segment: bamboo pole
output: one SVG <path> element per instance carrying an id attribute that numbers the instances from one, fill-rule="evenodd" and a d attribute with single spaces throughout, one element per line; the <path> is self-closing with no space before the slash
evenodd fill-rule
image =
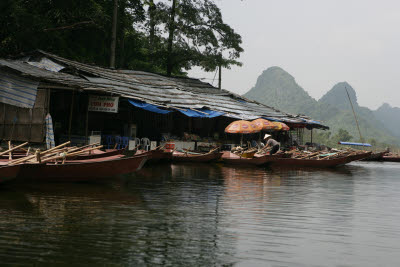
<path id="1" fill-rule="evenodd" d="M 9 155 L 9 160 L 12 160 L 12 156 L 11 149 L 12 148 L 11 141 L 8 141 Z"/>
<path id="2" fill-rule="evenodd" d="M 25 157 L 20 159 L 18 159 L 11 161 L 8 163 L 9 165 L 14 164 L 16 164 L 24 162 L 32 159 L 36 157 L 36 155 L 32 155 L 32 156 Z M 42 156 L 48 153 L 65 146 L 71 143 L 69 141 L 60 145 L 45 151 L 41 152 L 40 155 Z"/>
<path id="3" fill-rule="evenodd" d="M 68 158 L 66 157 L 76 156 L 84 153 L 90 150 L 93 150 L 102 148 L 104 146 L 100 145 L 102 146 L 95 147 L 82 151 L 74 152 L 69 154 L 67 153 L 64 155 L 51 157 L 44 160 L 42 160 L 42 164 L 43 163 L 54 160 Z"/>
<path id="4" fill-rule="evenodd" d="M 10 152 L 17 149 L 22 147 L 28 144 L 28 142 L 26 142 L 22 144 L 14 147 L 13 148 L 0 153 L 0 157 L 1 156 Z"/>
<path id="5" fill-rule="evenodd" d="M 360 137 L 361 142 L 363 145 L 364 148 L 364 142 L 363 138 L 361 134 L 360 128 L 358 122 L 357 117 L 355 113 L 354 109 L 349 93 L 347 89 L 347 87 L 345 87 L 348 98 L 351 106 L 352 110 L 355 120 L 357 127 Z"/>

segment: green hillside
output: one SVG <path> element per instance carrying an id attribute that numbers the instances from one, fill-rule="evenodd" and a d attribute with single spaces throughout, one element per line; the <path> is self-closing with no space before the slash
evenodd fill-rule
<path id="1" fill-rule="evenodd" d="M 264 71 L 258 78 L 255 86 L 243 96 L 266 104 L 290 113 L 303 114 L 322 121 L 331 128 L 329 136 L 335 136 L 341 128 L 349 132 L 352 137 L 351 141 L 360 141 L 359 135 L 346 91 L 347 89 L 353 104 L 364 140 L 368 141 L 392 144 L 400 144 L 400 139 L 392 134 L 385 126 L 381 119 L 372 111 L 367 108 L 358 106 L 356 91 L 346 82 L 342 82 L 337 84 L 330 90 L 318 101 L 313 98 L 301 87 L 296 83 L 295 78 L 279 67 L 271 67 Z"/>

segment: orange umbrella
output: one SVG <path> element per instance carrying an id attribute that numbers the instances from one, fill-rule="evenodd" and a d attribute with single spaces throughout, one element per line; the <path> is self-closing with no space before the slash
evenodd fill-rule
<path id="1" fill-rule="evenodd" d="M 239 120 L 233 122 L 226 127 L 225 130 L 226 133 L 235 133 L 248 134 L 260 132 L 262 129 L 263 128 L 259 126 L 252 122 L 247 121 L 243 120 Z"/>
<path id="2" fill-rule="evenodd" d="M 280 127 L 276 125 L 270 121 L 269 121 L 265 119 L 260 118 L 258 119 L 251 121 L 257 125 L 257 126 L 262 127 L 262 130 L 274 130 L 279 128 Z"/>
<path id="3" fill-rule="evenodd" d="M 271 122 L 274 124 L 278 127 L 276 130 L 289 131 L 290 129 L 285 123 L 279 122 Z"/>

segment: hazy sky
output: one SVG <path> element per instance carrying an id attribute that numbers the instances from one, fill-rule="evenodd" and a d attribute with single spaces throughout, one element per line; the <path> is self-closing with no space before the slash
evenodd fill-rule
<path id="1" fill-rule="evenodd" d="M 220 7 L 225 21 L 242 36 L 244 52 L 239 60 L 245 65 L 227 70 L 223 69 L 222 82 L 223 88 L 242 94 L 246 92 L 255 85 L 257 77 L 267 68 L 273 66 L 281 67 L 292 75 L 300 86 L 304 88 L 312 97 L 318 99 L 338 82 L 347 81 L 356 91 L 360 105 L 375 109 L 385 102 L 400 108 L 400 0 L 390 0 L 215 0 Z M 215 73 L 203 73 L 197 69 L 190 72 L 192 77 L 213 79 Z"/>

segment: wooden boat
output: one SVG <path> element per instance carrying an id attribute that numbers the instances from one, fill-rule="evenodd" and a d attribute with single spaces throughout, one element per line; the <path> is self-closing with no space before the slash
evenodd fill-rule
<path id="1" fill-rule="evenodd" d="M 7 166 L 3 165 L 4 166 L 0 166 L 0 183 L 2 183 L 13 179 L 16 178 L 19 173 L 20 169 L 20 165 L 11 166 Z"/>
<path id="2" fill-rule="evenodd" d="M 383 161 L 390 162 L 400 162 L 400 156 L 396 155 L 384 155 L 382 158 Z"/>
<path id="3" fill-rule="evenodd" d="M 175 162 L 204 162 L 202 163 L 207 162 L 216 161 L 220 159 L 223 153 L 215 151 L 202 154 L 202 153 L 182 152 L 178 151 L 174 151 L 172 154 L 172 161 Z"/>
<path id="4" fill-rule="evenodd" d="M 172 159 L 172 151 L 170 152 L 166 151 L 162 149 L 154 149 L 152 150 L 147 151 L 143 150 L 136 150 L 138 151 L 134 154 L 137 155 L 147 155 L 148 157 L 148 162 L 150 163 L 154 163 L 162 161 L 168 161 Z"/>
<path id="5" fill-rule="evenodd" d="M 67 157 L 69 159 L 77 160 L 94 159 L 108 157 L 116 155 L 120 155 L 124 153 L 126 149 L 127 148 L 122 148 L 124 149 L 110 149 L 105 151 L 99 150 L 94 150 L 93 153 L 89 153 L 69 158 Z"/>
<path id="6" fill-rule="evenodd" d="M 334 158 L 318 159 L 291 158 L 283 158 L 285 157 L 275 159 L 271 162 L 271 166 L 289 167 L 314 167 L 319 168 L 334 167 L 346 164 L 353 161 L 360 160 L 366 158 L 371 155 L 372 152 L 364 152 L 357 154 Z"/>
<path id="7" fill-rule="evenodd" d="M 107 157 L 115 155 L 123 154 L 125 150 L 125 148 L 121 149 L 111 149 L 104 151 L 98 149 L 88 152 L 84 154 L 71 157 L 66 157 L 69 159 L 75 159 L 79 160 L 90 159 L 94 159 L 98 158 Z M 12 154 L 12 159 L 19 159 L 27 156 L 26 153 L 14 153 L 16 154 Z M 9 159 L 9 155 L 8 154 L 0 156 L 0 160 L 7 160 Z"/>
<path id="8" fill-rule="evenodd" d="M 235 165 L 254 166 L 258 166 L 266 164 L 278 158 L 282 156 L 278 154 L 276 155 L 267 155 L 257 156 L 257 155 L 252 158 L 249 158 L 241 157 L 229 151 L 225 151 L 222 156 L 223 163 Z"/>
<path id="9" fill-rule="evenodd" d="M 17 178 L 20 179 L 44 180 L 49 181 L 94 181 L 100 179 L 115 177 L 116 176 L 131 173 L 140 170 L 147 160 L 149 156 L 145 155 L 137 155 L 130 157 L 114 159 L 119 156 L 113 156 L 106 158 L 84 160 L 69 162 L 62 164 L 47 163 L 41 164 L 21 164 L 15 166 L 21 166 Z"/>
<path id="10" fill-rule="evenodd" d="M 385 151 L 383 152 L 372 152 L 370 156 L 366 158 L 362 159 L 362 161 L 382 161 L 383 159 L 383 157 L 386 152 Z"/>

